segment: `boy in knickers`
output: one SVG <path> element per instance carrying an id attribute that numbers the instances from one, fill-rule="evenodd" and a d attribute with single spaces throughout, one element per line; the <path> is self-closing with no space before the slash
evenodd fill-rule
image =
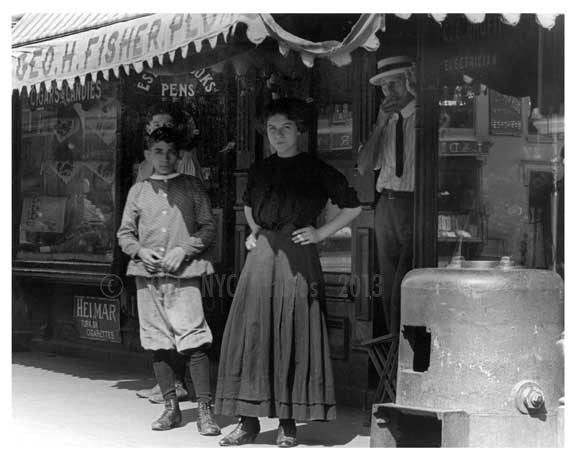
<path id="1" fill-rule="evenodd" d="M 209 361 L 206 351 L 212 343 L 212 333 L 204 317 L 200 287 L 200 276 L 214 272 L 212 264 L 202 257 L 215 236 L 216 228 L 208 196 L 198 178 L 176 172 L 179 145 L 178 133 L 171 128 L 161 126 L 149 135 L 150 160 L 153 166 L 153 174 L 147 179 L 133 185 L 128 194 L 121 224 L 117 234 L 121 249 L 132 258 L 126 274 L 135 277 L 142 348 L 153 351 L 153 369 L 164 398 L 165 409 L 160 418 L 152 423 L 152 430 L 168 430 L 180 425 L 182 418 L 175 389 L 174 366 L 171 351 L 175 351 L 187 357 L 191 378 L 197 395 L 199 414 L 197 425 L 201 435 L 218 435 L 220 430 L 213 417 L 211 406 L 211 391 L 209 375 Z"/>

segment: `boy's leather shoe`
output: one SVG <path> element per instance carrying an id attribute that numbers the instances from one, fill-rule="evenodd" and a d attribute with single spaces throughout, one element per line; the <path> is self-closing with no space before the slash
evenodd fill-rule
<path id="1" fill-rule="evenodd" d="M 198 414 L 199 412 L 197 423 L 198 430 L 201 435 L 211 436 L 220 435 L 221 431 L 217 423 L 215 422 L 213 413 L 211 407 L 210 402 L 206 401 L 199 401 L 198 406 Z"/>
<path id="2" fill-rule="evenodd" d="M 171 429 L 180 425 L 182 420 L 182 415 L 179 406 L 177 398 L 172 398 L 165 400 L 165 409 L 160 418 L 152 423 L 152 430 L 161 431 L 167 430 Z"/>

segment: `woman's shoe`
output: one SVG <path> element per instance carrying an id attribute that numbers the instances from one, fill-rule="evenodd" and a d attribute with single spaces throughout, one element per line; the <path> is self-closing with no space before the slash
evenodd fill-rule
<path id="1" fill-rule="evenodd" d="M 284 448 L 288 448 L 296 446 L 296 425 L 294 419 L 281 419 L 279 425 L 277 439 L 276 443 L 278 447 Z"/>
<path id="2" fill-rule="evenodd" d="M 260 431 L 260 426 L 258 418 L 252 417 L 242 417 L 240 422 L 232 432 L 219 441 L 219 446 L 236 446 L 251 443 L 253 443 Z"/>

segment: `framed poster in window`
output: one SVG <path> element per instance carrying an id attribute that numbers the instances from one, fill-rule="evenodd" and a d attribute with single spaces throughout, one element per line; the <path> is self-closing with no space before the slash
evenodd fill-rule
<path id="1" fill-rule="evenodd" d="M 501 136 L 522 136 L 523 132 L 522 113 L 522 99 L 515 97 L 501 94 L 493 90 L 489 90 L 489 123 L 490 135 Z"/>

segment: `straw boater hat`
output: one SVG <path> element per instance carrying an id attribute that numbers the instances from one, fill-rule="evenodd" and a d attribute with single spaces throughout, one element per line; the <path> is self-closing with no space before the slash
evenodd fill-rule
<path id="1" fill-rule="evenodd" d="M 412 57 L 404 56 L 394 56 L 379 60 L 377 64 L 377 70 L 380 72 L 370 78 L 369 82 L 374 85 L 380 85 L 383 80 L 404 72 L 412 67 L 413 63 Z"/>

